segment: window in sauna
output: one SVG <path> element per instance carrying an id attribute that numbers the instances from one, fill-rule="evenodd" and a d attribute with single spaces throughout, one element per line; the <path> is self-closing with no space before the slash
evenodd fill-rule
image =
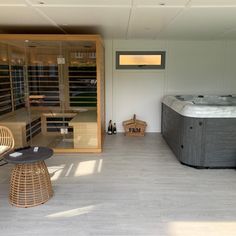
<path id="1" fill-rule="evenodd" d="M 163 51 L 117 51 L 116 54 L 116 69 L 165 69 L 165 52 Z"/>

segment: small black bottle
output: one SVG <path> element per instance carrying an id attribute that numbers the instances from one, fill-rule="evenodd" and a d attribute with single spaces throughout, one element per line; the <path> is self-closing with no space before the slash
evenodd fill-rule
<path id="1" fill-rule="evenodd" d="M 112 135 L 113 131 L 112 122 L 110 119 L 108 127 L 108 133 L 107 131 L 108 135 Z"/>
<path id="2" fill-rule="evenodd" d="M 114 123 L 113 128 L 113 134 L 117 134 L 116 123 Z"/>

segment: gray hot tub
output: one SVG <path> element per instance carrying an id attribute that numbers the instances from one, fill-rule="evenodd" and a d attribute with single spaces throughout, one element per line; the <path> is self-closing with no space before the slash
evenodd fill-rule
<path id="1" fill-rule="evenodd" d="M 163 99 L 162 106 L 162 135 L 175 154 L 178 159 L 181 163 L 196 167 L 225 168 L 236 168 L 236 96 L 232 95 L 224 96 L 219 96 L 201 95 L 197 96 L 189 95 L 179 95 L 177 96 L 167 96 Z"/>

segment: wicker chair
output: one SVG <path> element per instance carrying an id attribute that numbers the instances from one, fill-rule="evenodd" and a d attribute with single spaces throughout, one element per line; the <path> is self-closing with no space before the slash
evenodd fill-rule
<path id="1" fill-rule="evenodd" d="M 5 154 L 6 154 L 13 150 L 14 146 L 14 138 L 10 129 L 4 126 L 0 126 L 0 160 L 2 160 Z"/>

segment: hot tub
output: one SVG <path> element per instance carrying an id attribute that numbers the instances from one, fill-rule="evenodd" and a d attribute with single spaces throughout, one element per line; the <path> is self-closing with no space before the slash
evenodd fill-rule
<path id="1" fill-rule="evenodd" d="M 162 106 L 162 134 L 167 143 L 173 151 L 179 161 L 184 164 L 195 167 L 202 168 L 236 168 L 236 95 L 225 95 L 221 96 L 201 95 L 196 96 L 190 95 L 178 95 L 176 96 L 167 96 L 163 99 Z"/>

